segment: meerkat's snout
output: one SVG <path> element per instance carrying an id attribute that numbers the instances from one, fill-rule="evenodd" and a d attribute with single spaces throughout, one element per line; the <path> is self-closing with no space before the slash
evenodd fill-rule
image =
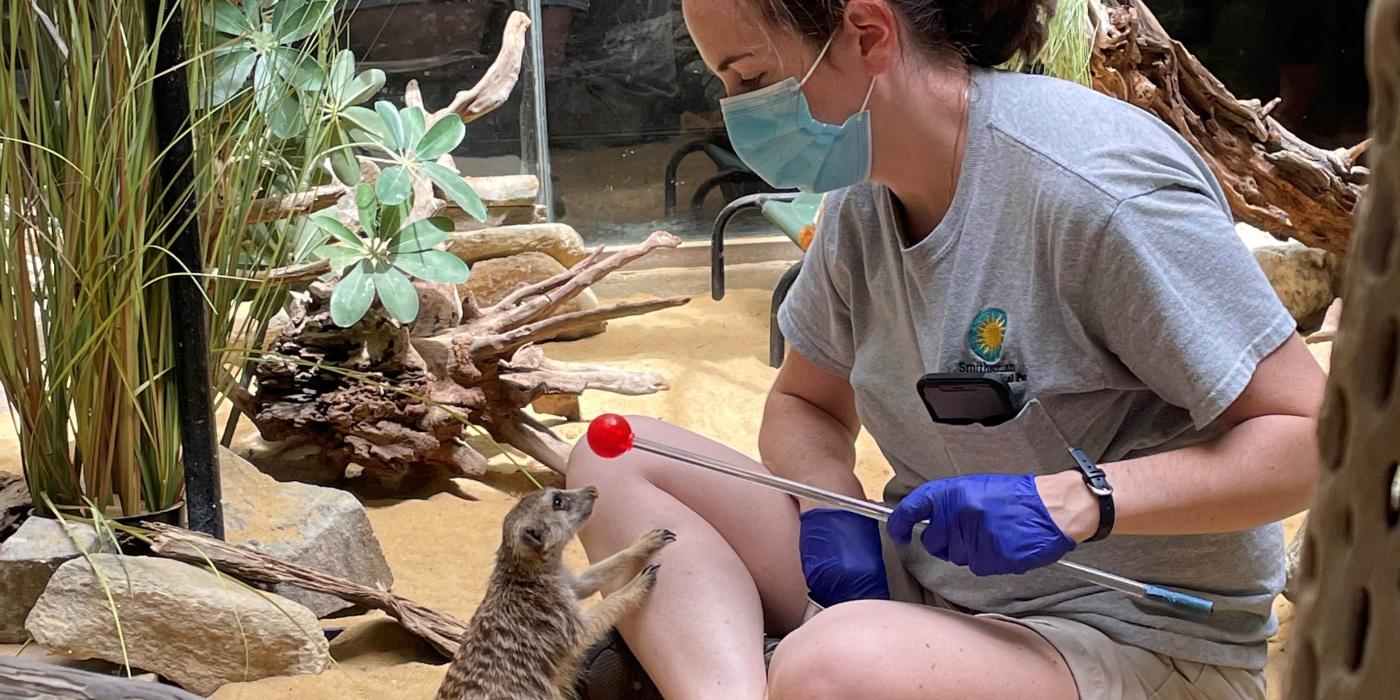
<path id="1" fill-rule="evenodd" d="M 569 492 L 572 496 L 573 509 L 576 515 L 576 527 L 581 526 L 591 515 L 599 492 L 595 486 L 589 485 Z"/>

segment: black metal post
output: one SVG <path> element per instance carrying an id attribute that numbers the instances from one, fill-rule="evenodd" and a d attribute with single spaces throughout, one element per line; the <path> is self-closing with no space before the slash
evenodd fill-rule
<path id="1" fill-rule="evenodd" d="M 182 9 L 180 0 L 146 0 L 147 14 L 152 26 L 152 41 L 157 43 L 157 77 L 153 84 L 156 112 L 157 140 L 164 154 L 159 165 L 166 213 L 172 216 L 173 228 L 169 248 L 176 260 L 170 264 L 175 273 L 170 282 L 171 314 L 175 332 L 175 360 L 187 513 L 190 528 L 221 539 L 224 535 L 217 446 L 215 435 L 209 366 L 208 330 L 198 274 L 202 272 L 202 246 L 193 197 L 193 142 L 189 132 L 190 110 L 185 68 L 181 67 L 185 60 Z"/>

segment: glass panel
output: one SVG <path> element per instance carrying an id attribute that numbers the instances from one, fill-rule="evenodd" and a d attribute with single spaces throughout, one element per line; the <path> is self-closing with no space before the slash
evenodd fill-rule
<path id="1" fill-rule="evenodd" d="M 549 132 L 557 218 L 576 227 L 590 244 L 638 242 L 654 229 L 665 228 L 687 239 L 708 239 L 716 215 L 724 204 L 743 194 L 770 190 L 730 153 L 717 104 L 723 87 L 705 68 L 685 28 L 678 0 L 542 0 Z M 729 236 L 781 233 L 757 211 L 738 216 L 729 227 Z M 679 159 L 674 214 L 665 213 L 668 162 Z M 708 192 L 692 217 L 690 208 L 701 190 Z"/>
<path id="2" fill-rule="evenodd" d="M 401 104 L 405 85 L 411 79 L 417 80 L 427 109 L 436 110 L 449 104 L 458 91 L 469 89 L 480 79 L 497 56 L 511 5 L 493 0 L 342 0 L 341 9 L 349 21 L 348 43 L 364 68 L 379 67 L 387 74 L 386 86 L 378 98 Z M 465 141 L 454 154 L 463 175 L 480 176 L 540 173 L 536 137 L 539 132 L 532 94 L 532 53 L 527 43 L 521 76 L 509 100 L 495 111 L 469 124 Z M 521 2 L 521 10 L 528 12 L 528 3 Z"/>
<path id="3" fill-rule="evenodd" d="M 547 173 L 555 219 L 574 225 L 590 244 L 636 242 L 656 228 L 666 228 L 689 240 L 707 239 L 721 206 L 745 194 L 771 191 L 730 152 L 718 106 L 723 87 L 705 68 L 685 28 L 679 0 L 345 0 L 356 7 L 349 41 L 363 60 L 381 66 L 391 75 L 385 96 L 398 100 L 407 78 L 418 78 L 429 107 L 445 105 L 457 90 L 470 87 L 496 56 L 505 20 L 512 6 L 527 12 L 538 1 L 539 19 L 531 33 L 545 69 L 545 120 L 535 113 L 531 49 L 515 93 L 504 107 L 469 126 L 467 141 L 458 153 L 464 173 L 479 174 Z M 1304 138 L 1324 147 L 1350 146 L 1365 136 L 1367 96 L 1363 59 L 1364 0 L 1317 3 L 1294 0 L 1146 0 L 1165 26 L 1242 98 L 1284 98 L 1274 115 Z M 780 229 L 757 209 L 733 219 L 728 235 L 781 235 Z M 673 186 L 668 184 L 668 164 L 678 164 Z M 537 136 L 547 127 L 545 143 Z"/>

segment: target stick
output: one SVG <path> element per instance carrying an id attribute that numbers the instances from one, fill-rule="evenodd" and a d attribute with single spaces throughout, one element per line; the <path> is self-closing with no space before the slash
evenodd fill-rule
<path id="1" fill-rule="evenodd" d="M 613 414 L 603 414 L 590 423 L 586 439 L 594 453 L 606 459 L 616 458 L 634 449 L 762 486 L 838 509 L 866 516 L 881 522 L 887 522 L 892 510 L 886 506 L 840 494 L 763 472 L 759 472 L 636 436 L 626 418 Z M 1050 565 L 1075 578 L 1169 608 L 1174 612 L 1191 617 L 1209 616 L 1213 611 L 1213 602 L 1204 598 L 1141 582 L 1081 564 L 1061 560 Z M 919 530 L 928 525 L 926 521 L 915 526 Z"/>

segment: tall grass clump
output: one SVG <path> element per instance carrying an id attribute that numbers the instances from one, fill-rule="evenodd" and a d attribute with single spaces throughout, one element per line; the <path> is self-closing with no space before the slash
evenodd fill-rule
<path id="1" fill-rule="evenodd" d="M 162 245 L 175 225 L 162 211 L 152 93 L 156 51 L 144 1 L 17 0 L 6 2 L 0 53 L 0 325 L 0 377 L 18 432 L 25 474 L 36 504 L 78 507 L 87 499 L 99 507 L 131 514 L 166 509 L 179 501 L 183 486 L 174 385 L 167 257 Z"/>
<path id="2" fill-rule="evenodd" d="M 1096 36 L 1087 0 L 1058 0 L 1049 22 L 1046 42 L 1037 56 L 1029 58 L 1019 54 L 1002 67 L 1009 70 L 1020 71 L 1030 70 L 1088 86 L 1092 86 L 1091 62 Z"/>
<path id="3" fill-rule="evenodd" d="M 342 140 L 335 116 L 345 103 L 326 89 L 337 30 L 331 0 L 210 0 L 165 4 L 150 18 L 144 0 L 13 0 L 3 3 L 0 82 L 0 330 L 0 382 L 13 408 L 26 475 L 35 503 L 77 508 L 87 503 L 129 514 L 162 510 L 179 502 L 183 489 L 174 375 L 168 286 L 173 276 L 189 274 L 169 256 L 166 243 L 180 224 L 163 210 L 159 163 L 164 154 L 156 139 L 152 82 L 156 75 L 154 30 L 181 12 L 193 117 L 180 133 L 194 144 L 192 190 L 177 194 L 193 202 L 202 241 L 205 290 L 216 388 L 224 391 L 245 374 L 246 345 L 263 336 L 270 318 L 285 303 L 285 288 L 256 284 L 259 273 L 306 258 L 324 236 L 302 216 L 259 217 L 258 203 L 331 182 L 324 158 Z M 376 91 L 384 82 L 381 74 L 345 77 L 342 90 Z"/>

